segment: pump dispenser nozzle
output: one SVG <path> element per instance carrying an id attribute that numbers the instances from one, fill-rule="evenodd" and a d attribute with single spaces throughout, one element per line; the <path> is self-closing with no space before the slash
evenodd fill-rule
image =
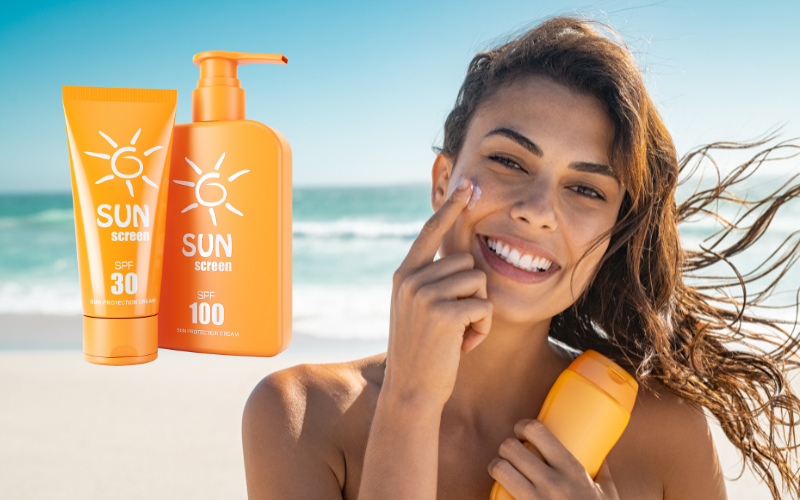
<path id="1" fill-rule="evenodd" d="M 193 58 L 194 65 L 200 66 L 200 78 L 196 88 L 192 93 L 192 122 L 227 120 L 238 120 L 245 119 L 245 91 L 241 87 L 237 75 L 238 65 L 253 64 L 288 64 L 288 58 L 280 54 L 250 53 L 223 51 L 207 51 L 196 54 Z"/>

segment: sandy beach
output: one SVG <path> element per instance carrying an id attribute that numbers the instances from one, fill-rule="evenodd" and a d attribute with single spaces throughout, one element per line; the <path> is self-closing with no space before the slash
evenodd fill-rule
<path id="1" fill-rule="evenodd" d="M 274 358 L 229 357 L 160 350 L 158 359 L 146 365 L 122 367 L 95 366 L 84 361 L 81 354 L 81 317 L 0 315 L 0 471 L 0 499 L 176 499 L 246 499 L 240 428 L 242 409 L 251 390 L 259 380 L 271 372 L 300 363 L 322 363 L 355 359 L 385 351 L 385 342 L 325 341 L 297 335 L 289 349 Z M 727 483 L 730 500 L 769 499 L 769 491 L 747 470 L 740 480 Z M 712 427 L 723 467 L 728 478 L 737 476 L 741 465 L 735 451 L 716 425 Z"/>

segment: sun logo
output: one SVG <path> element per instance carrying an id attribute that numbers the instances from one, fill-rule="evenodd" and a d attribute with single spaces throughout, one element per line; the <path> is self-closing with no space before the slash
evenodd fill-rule
<path id="1" fill-rule="evenodd" d="M 123 174 L 117 169 L 116 162 L 120 154 L 127 152 L 136 152 L 135 144 L 141 132 L 141 127 L 135 134 L 130 142 L 131 146 L 119 148 L 117 143 L 102 131 L 97 131 L 117 151 L 112 156 L 102 153 L 84 152 L 85 154 L 99 158 L 111 160 L 111 168 L 116 176 L 125 179 L 131 197 L 134 197 L 133 187 L 130 179 L 138 177 L 143 171 L 143 165 L 141 160 L 134 156 L 126 156 L 122 158 L 133 160 L 138 163 L 139 167 L 138 171 L 133 174 Z M 149 179 L 146 175 L 142 175 L 142 180 L 154 188 L 158 189 L 158 185 Z M 111 174 L 96 181 L 96 185 L 115 178 L 115 175 Z M 144 152 L 145 157 L 164 147 L 162 146 L 156 146 Z"/>
<path id="2" fill-rule="evenodd" d="M 206 180 L 219 178 L 220 174 L 217 172 L 220 168 L 225 157 L 224 151 L 214 167 L 214 171 L 204 175 L 201 169 L 186 156 L 185 160 L 201 178 L 195 183 L 190 181 L 174 180 L 172 181 L 177 184 L 195 188 L 195 196 L 200 205 L 209 207 L 208 211 L 215 227 L 217 225 L 214 207 L 224 203 L 227 196 L 227 191 L 223 185 L 216 182 L 206 184 L 209 186 L 214 186 L 219 187 L 222 191 L 222 196 L 217 201 L 211 202 L 206 201 L 201 197 L 200 189 Z M 226 179 L 231 182 L 240 176 L 249 172 L 249 170 L 242 170 L 233 174 Z M 231 204 L 226 202 L 225 207 L 230 211 L 240 216 L 243 216 L 242 212 L 233 207 Z M 192 203 L 183 209 L 180 213 L 184 213 L 198 207 L 198 203 Z"/>

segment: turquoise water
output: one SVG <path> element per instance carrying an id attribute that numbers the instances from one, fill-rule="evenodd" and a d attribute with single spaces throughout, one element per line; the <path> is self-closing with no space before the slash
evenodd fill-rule
<path id="1" fill-rule="evenodd" d="M 386 337 L 392 274 L 402 261 L 425 220 L 433 213 L 430 204 L 430 187 L 425 184 L 372 188 L 295 188 L 293 192 L 293 303 L 295 332 L 326 337 L 371 339 Z M 77 259 L 71 192 L 55 194 L 0 195 L 0 313 L 80 314 Z"/>
<path id="2" fill-rule="evenodd" d="M 293 192 L 293 267 L 294 285 L 380 285 L 390 283 L 392 274 L 402 261 L 423 224 L 433 213 L 430 203 L 430 187 L 426 185 L 364 188 L 296 188 Z"/>
<path id="3" fill-rule="evenodd" d="M 405 257 L 424 222 L 433 213 L 430 204 L 430 185 L 414 185 L 378 187 L 294 188 L 293 195 L 293 323 L 294 332 L 328 338 L 381 339 L 387 336 L 392 274 Z M 0 313 L 61 314 L 80 314 L 77 261 L 71 193 L 56 194 L 0 195 Z M 792 231 L 800 229 L 800 204 L 797 199 L 778 214 L 767 233 L 753 250 L 733 260 L 744 271 L 762 262 Z M 681 227 L 684 244 L 693 247 L 718 226 L 709 217 Z M 783 289 L 796 289 L 800 284 L 798 265 L 785 277 Z M 752 185 L 753 196 L 766 194 L 773 185 Z"/>

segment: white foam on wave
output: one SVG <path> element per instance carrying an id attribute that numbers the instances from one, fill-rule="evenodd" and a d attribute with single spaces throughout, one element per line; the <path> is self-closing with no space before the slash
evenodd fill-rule
<path id="1" fill-rule="evenodd" d="M 343 340 L 379 340 L 388 338 L 391 286 L 346 287 L 314 285 L 293 286 L 293 333 L 328 339 Z M 0 314 L 81 315 L 82 309 L 78 284 L 69 282 L 44 284 L 40 283 L 0 282 Z"/>
<path id="2" fill-rule="evenodd" d="M 425 222 L 424 220 L 408 222 L 391 222 L 365 218 L 347 217 L 339 219 L 326 221 L 322 220 L 294 220 L 293 225 L 293 236 L 311 238 L 364 238 L 368 239 L 379 238 L 413 238 L 417 236 Z M 72 209 L 50 209 L 29 215 L 0 217 L 0 227 L 8 228 L 21 226 L 54 223 L 73 222 L 74 216 Z"/>
<path id="3" fill-rule="evenodd" d="M 362 238 L 366 239 L 389 238 L 400 238 L 404 239 L 415 238 L 419 233 L 425 221 L 419 221 L 403 223 L 395 223 L 364 219 L 340 219 L 331 221 L 294 221 L 293 226 L 293 236 L 297 237 L 320 238 Z"/>
<path id="4" fill-rule="evenodd" d="M 73 222 L 74 218 L 73 209 L 50 209 L 44 211 L 22 216 L 10 216 L 0 217 L 0 227 L 8 228 L 18 226 L 39 224 Z"/>
<path id="5" fill-rule="evenodd" d="M 316 285 L 293 286 L 293 333 L 338 340 L 379 340 L 388 338 L 391 294 L 391 284 L 384 286 L 342 287 L 332 287 Z"/>
<path id="6" fill-rule="evenodd" d="M 18 281 L 5 281 L 0 284 L 0 313 L 60 315 L 82 315 L 82 308 L 78 283 L 68 282 L 46 283 L 25 283 Z"/>

